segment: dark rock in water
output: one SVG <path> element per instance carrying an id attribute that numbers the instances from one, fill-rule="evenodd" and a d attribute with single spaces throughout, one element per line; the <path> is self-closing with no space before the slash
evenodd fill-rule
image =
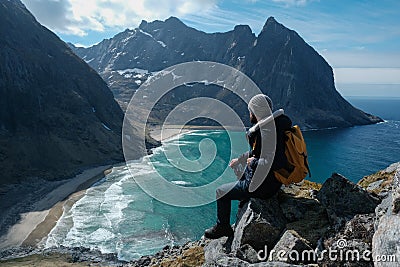
<path id="1" fill-rule="evenodd" d="M 237 222 L 235 226 L 234 237 L 232 244 L 232 251 L 234 252 L 240 249 L 244 244 L 248 244 L 257 251 L 264 249 L 265 245 L 271 248 L 275 245 L 286 225 L 286 219 L 282 212 L 276 197 L 274 197 L 267 200 L 256 199 L 252 199 L 248 202 L 238 211 Z"/>
<path id="2" fill-rule="evenodd" d="M 123 161 L 121 145 L 121 132 L 123 113 L 106 84 L 97 73 L 71 51 L 69 47 L 48 29 L 39 24 L 19 0 L 13 1 L 1 1 L 0 6 L 0 160 L 1 175 L 0 184 L 17 182 L 27 177 L 38 177 L 46 179 L 60 179 L 69 178 L 85 168 L 97 165 L 103 165 Z"/>
<path id="3" fill-rule="evenodd" d="M 213 61 L 229 65 L 242 71 L 256 83 L 264 93 L 270 95 L 276 108 L 284 108 L 294 122 L 305 128 L 345 127 L 375 123 L 383 120 L 354 108 L 335 89 L 332 69 L 325 60 L 294 31 L 287 28 L 270 17 L 257 37 L 247 25 L 238 25 L 233 30 L 222 33 L 206 33 L 187 26 L 178 19 L 173 17 L 164 21 L 142 22 L 138 28 L 132 30 L 128 29 L 89 48 L 77 48 L 71 45 L 76 54 L 97 70 L 110 87 L 121 106 L 125 109 L 130 99 L 139 86 L 155 72 L 176 64 L 194 61 Z M 233 95 L 227 95 L 218 86 L 201 86 L 177 88 L 162 108 L 155 110 L 151 117 L 156 121 L 164 117 L 169 110 L 169 104 L 173 107 L 186 99 L 198 96 L 206 96 L 215 97 L 233 106 L 244 122 L 247 122 L 248 113 L 246 105 L 240 102 Z"/>
<path id="4" fill-rule="evenodd" d="M 292 263 L 307 263 L 316 262 L 316 257 L 313 249 L 311 248 L 309 243 L 296 232 L 292 230 L 287 230 L 280 239 L 274 247 L 269 256 L 270 259 L 274 261 L 278 261 Z M 284 255 L 281 255 L 281 252 L 285 252 Z"/>
<path id="5" fill-rule="evenodd" d="M 354 215 L 358 214 L 373 213 L 380 200 L 373 196 L 359 186 L 353 183 L 341 175 L 335 173 L 331 177 L 326 180 L 318 194 L 317 197 L 321 204 L 326 207 L 331 222 L 340 226 L 346 221 L 352 218 Z"/>

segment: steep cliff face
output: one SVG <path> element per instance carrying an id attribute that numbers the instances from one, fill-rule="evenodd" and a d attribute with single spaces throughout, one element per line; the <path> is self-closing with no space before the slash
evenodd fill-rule
<path id="1" fill-rule="evenodd" d="M 104 80 L 108 83 L 121 107 L 125 109 L 130 98 L 138 87 L 154 72 L 175 64 L 197 60 L 214 61 L 222 63 L 238 68 L 255 81 L 263 92 L 271 96 L 277 108 L 284 108 L 294 121 L 304 127 L 311 128 L 342 127 L 367 124 L 378 122 L 379 118 L 366 114 L 350 105 L 335 89 L 332 69 L 324 59 L 295 32 L 287 28 L 271 17 L 267 21 L 260 34 L 256 36 L 247 25 L 238 25 L 231 31 L 223 33 L 205 33 L 189 27 L 176 18 L 172 17 L 164 21 L 142 22 L 138 28 L 131 30 L 127 30 L 90 48 L 73 48 L 74 51 L 100 73 Z M 244 106 L 238 110 L 242 118 L 247 118 L 247 108 Z M 188 98 L 192 89 L 181 91 Z M 215 88 L 215 96 L 218 97 L 218 88 Z M 233 98 L 228 97 L 228 102 L 233 102 Z M 197 89 L 193 95 L 198 95 Z"/>
<path id="2" fill-rule="evenodd" d="M 285 108 L 288 113 L 293 115 L 298 123 L 306 126 L 329 127 L 334 126 L 343 127 L 352 125 L 367 124 L 371 122 L 371 117 L 363 112 L 354 108 L 337 92 L 335 88 L 332 68 L 328 65 L 326 61 L 294 31 L 288 29 L 274 19 L 269 17 L 257 39 L 257 43 L 252 49 L 250 58 L 244 67 L 245 73 L 249 74 L 275 101 L 277 106 Z"/>
<path id="3" fill-rule="evenodd" d="M 97 73 L 71 51 L 69 47 L 54 34 L 38 23 L 20 1 L 1 1 L 0 6 L 0 167 L 2 171 L 0 183 L 11 183 L 27 177 L 34 177 L 50 179 L 59 179 L 72 175 L 82 168 L 122 160 L 121 143 L 121 129 L 123 113 L 106 84 Z"/>

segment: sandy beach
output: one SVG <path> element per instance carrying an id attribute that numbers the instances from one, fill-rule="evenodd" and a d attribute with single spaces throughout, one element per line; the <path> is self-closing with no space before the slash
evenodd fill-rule
<path id="1" fill-rule="evenodd" d="M 111 165 L 107 165 L 86 170 L 73 178 L 64 181 L 49 193 L 43 196 L 32 204 L 29 212 L 21 212 L 19 221 L 10 228 L 6 234 L 0 237 L 0 250 L 20 246 L 33 247 L 40 246 L 44 244 L 49 233 L 54 227 L 59 219 L 63 215 L 64 208 L 73 206 L 85 193 L 87 189 L 107 174 L 111 172 Z M 163 128 L 159 127 L 152 127 L 150 130 L 150 136 L 158 141 L 165 141 L 176 137 L 182 134 L 197 130 L 208 130 L 223 129 L 223 127 L 213 126 L 192 126 L 168 125 Z"/>
<path id="2" fill-rule="evenodd" d="M 188 133 L 188 132 L 196 130 L 222 130 L 226 128 L 225 126 L 225 128 L 221 126 L 215 126 L 193 125 L 183 125 L 185 126 L 177 125 L 164 125 L 163 128 L 160 126 L 154 126 L 150 127 L 150 129 L 149 133 L 151 137 L 157 141 L 165 141 L 176 137 L 182 134 Z"/>
<path id="3" fill-rule="evenodd" d="M 45 240 L 48 234 L 55 225 L 63 213 L 63 209 L 64 205 L 72 205 L 83 196 L 87 188 L 88 188 L 101 179 L 107 174 L 111 172 L 111 165 L 107 165 L 86 170 L 71 179 L 67 180 L 59 186 L 32 205 L 32 210 L 33 211 L 21 214 L 21 218 L 16 224 L 12 226 L 4 236 L 0 237 L 0 249 L 5 249 L 20 246 L 36 246 Z"/>

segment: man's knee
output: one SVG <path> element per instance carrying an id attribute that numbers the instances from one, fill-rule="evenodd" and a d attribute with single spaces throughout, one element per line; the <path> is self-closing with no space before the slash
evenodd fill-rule
<path id="1" fill-rule="evenodd" d="M 235 192 L 235 187 L 237 187 L 237 182 L 232 182 L 234 183 L 230 183 L 224 184 L 220 186 L 216 189 L 216 198 L 218 199 L 223 197 L 227 194 L 231 192 L 233 189 Z"/>
<path id="2" fill-rule="evenodd" d="M 234 184 L 230 183 L 226 184 L 224 184 L 220 186 L 216 189 L 216 198 L 218 199 L 223 197 L 224 196 L 233 188 Z"/>
<path id="3" fill-rule="evenodd" d="M 224 189 L 223 186 L 221 186 L 217 188 L 216 191 L 216 199 L 218 199 L 222 197 L 227 193 Z"/>

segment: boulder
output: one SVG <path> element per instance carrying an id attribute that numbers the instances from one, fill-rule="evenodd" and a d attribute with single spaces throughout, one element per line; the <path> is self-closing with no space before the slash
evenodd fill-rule
<path id="1" fill-rule="evenodd" d="M 383 216 L 388 216 L 396 214 L 399 214 L 400 210 L 400 172 L 400 165 L 393 164 L 388 168 L 390 172 L 393 167 L 398 167 L 397 171 L 392 172 L 391 176 L 387 177 L 386 181 L 390 182 L 386 187 L 389 189 L 385 197 L 380 204 L 376 207 L 375 211 L 376 217 L 376 221 L 375 228 L 378 228 L 380 221 Z"/>
<path id="2" fill-rule="evenodd" d="M 383 179 L 373 182 L 372 183 L 368 185 L 367 190 L 367 191 L 371 191 L 369 192 L 376 190 L 381 186 L 384 181 L 384 179 Z"/>
<path id="3" fill-rule="evenodd" d="M 325 253 L 319 263 L 329 266 L 336 266 L 340 264 L 353 267 L 360 266 L 374 266 L 370 254 L 371 250 L 372 237 L 374 233 L 374 227 L 375 213 L 370 214 L 360 214 L 355 216 L 342 227 L 339 232 L 333 233 L 331 237 L 325 239 L 323 243 L 326 252 L 333 251 L 333 257 L 330 257 L 328 253 Z"/>
<path id="4" fill-rule="evenodd" d="M 400 167 L 400 162 L 399 162 L 390 165 L 390 166 L 383 170 L 381 170 L 373 174 L 363 177 L 357 184 L 361 186 L 371 193 L 375 193 L 382 199 L 384 198 L 392 191 L 393 179 L 397 169 Z"/>
<path id="5" fill-rule="evenodd" d="M 314 247 L 316 246 L 318 241 L 328 230 L 330 226 L 329 219 L 326 210 L 319 202 L 310 195 L 307 197 L 300 194 L 293 195 L 282 191 L 278 196 L 280 206 L 288 222 L 286 225 L 286 229 L 295 231 L 304 238 Z"/>
<path id="6" fill-rule="evenodd" d="M 270 253 L 269 258 L 270 260 L 277 261 L 292 263 L 308 263 L 316 261 L 316 257 L 313 250 L 310 246 L 309 242 L 303 238 L 296 232 L 292 230 L 287 230 L 278 242 Z"/>
<path id="7" fill-rule="evenodd" d="M 249 266 L 249 263 L 238 258 L 228 255 L 226 249 L 226 244 L 229 243 L 226 237 L 224 237 L 219 239 L 213 240 L 206 245 L 205 244 L 204 250 L 205 262 L 203 267 L 212 267 L 216 266 L 225 267 L 236 266 L 245 267 Z"/>
<path id="8" fill-rule="evenodd" d="M 276 196 L 267 200 L 255 199 L 251 199 L 240 209 L 238 211 L 237 221 L 235 225 L 234 237 L 231 248 L 234 253 L 240 249 L 244 244 L 248 244 L 257 251 L 264 249 L 265 245 L 270 248 L 271 248 L 275 245 L 286 226 L 286 219 L 281 209 Z"/>
<path id="9" fill-rule="evenodd" d="M 382 200 L 382 202 L 376 207 L 375 211 L 376 219 L 375 228 L 376 230 L 380 222 L 380 220 L 383 216 L 389 214 L 390 216 L 391 211 L 390 207 L 392 206 L 393 198 L 393 196 L 391 192 Z"/>
<path id="10" fill-rule="evenodd" d="M 252 264 L 236 257 L 231 254 L 226 254 L 226 244 L 230 242 L 225 237 L 215 240 L 213 240 L 207 244 L 204 248 L 205 258 L 205 263 L 201 266 L 206 267 L 233 267 L 231 266 L 240 267 L 299 267 L 305 265 L 297 265 L 281 262 L 261 262 Z"/>
<path id="11" fill-rule="evenodd" d="M 399 237 L 400 229 L 400 215 L 387 215 L 382 218 L 376 231 L 373 237 L 372 244 L 372 253 L 375 265 L 377 267 L 383 266 L 388 267 L 395 266 L 399 266 L 400 262 L 400 241 Z M 380 260 L 377 260 L 379 256 Z M 384 258 L 387 261 L 383 261 Z"/>
<path id="12" fill-rule="evenodd" d="M 372 252 L 375 266 L 399 266 L 400 258 L 400 240 L 399 236 L 400 230 L 400 216 L 399 212 L 400 206 L 400 167 L 398 167 L 396 173 L 393 178 L 392 185 L 392 190 L 388 195 L 376 209 L 376 216 L 377 220 L 375 233 L 372 240 Z"/>
<path id="13" fill-rule="evenodd" d="M 250 263 L 257 263 L 261 261 L 260 257 L 258 256 L 258 252 L 248 244 L 246 244 L 241 247 L 241 248 L 237 250 L 236 255 L 238 258 Z"/>
<path id="14" fill-rule="evenodd" d="M 331 177 L 327 179 L 318 193 L 317 198 L 320 202 L 327 210 L 329 218 L 332 224 L 336 225 L 338 227 L 342 225 L 356 214 L 365 214 L 374 212 L 375 208 L 379 204 L 380 200 L 359 186 L 350 181 L 341 175 L 340 174 L 334 173 Z"/>
<path id="15" fill-rule="evenodd" d="M 393 215 L 394 214 L 399 214 L 400 210 L 400 166 L 393 179 L 393 183 L 392 188 L 393 192 L 392 199 L 392 203 L 391 207 Z"/>

